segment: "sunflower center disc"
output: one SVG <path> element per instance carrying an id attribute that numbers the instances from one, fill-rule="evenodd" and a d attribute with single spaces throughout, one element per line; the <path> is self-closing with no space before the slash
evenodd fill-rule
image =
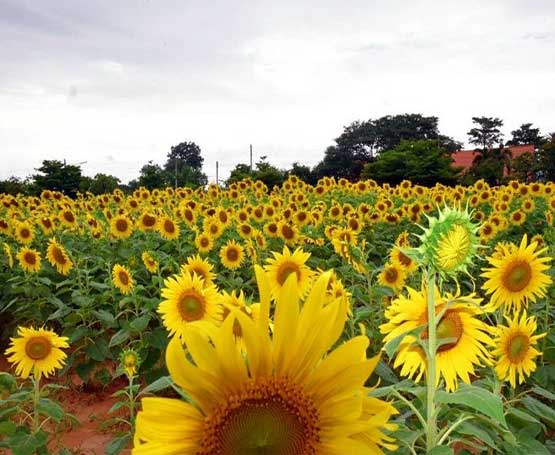
<path id="1" fill-rule="evenodd" d="M 172 234 L 175 232 L 175 227 L 172 221 L 168 220 L 167 219 L 164 223 L 164 228 L 167 233 Z"/>
<path id="2" fill-rule="evenodd" d="M 525 261 L 519 261 L 512 264 L 508 269 L 504 275 L 502 280 L 506 287 L 508 289 L 512 292 L 517 292 L 521 291 L 527 287 L 531 279 L 532 271 L 530 265 Z"/>
<path id="3" fill-rule="evenodd" d="M 231 455 L 316 455 L 319 441 L 318 414 L 311 400 L 299 389 L 286 380 L 267 378 L 248 384 L 244 390 L 230 398 L 227 403 L 220 407 L 206 420 L 203 434 L 202 449 L 196 454 L 201 455 L 215 454 Z"/>
<path id="4" fill-rule="evenodd" d="M 116 223 L 116 229 L 120 232 L 126 232 L 128 225 L 126 221 L 122 219 L 118 219 Z"/>
<path id="5" fill-rule="evenodd" d="M 229 248 L 226 254 L 227 258 L 230 262 L 234 262 L 238 260 L 238 252 L 236 248 Z"/>
<path id="6" fill-rule="evenodd" d="M 462 323 L 460 317 L 456 311 L 448 310 L 443 317 L 437 327 L 436 334 L 438 340 L 445 339 L 454 339 L 454 341 L 440 345 L 437 349 L 438 352 L 446 351 L 456 346 L 462 335 Z"/>
<path id="7" fill-rule="evenodd" d="M 199 297 L 195 295 L 186 295 L 180 300 L 178 308 L 180 313 L 182 317 L 185 321 L 192 321 L 196 320 L 201 319 L 204 314 L 204 307 L 203 303 Z"/>
<path id="8" fill-rule="evenodd" d="M 124 271 L 120 271 L 119 274 L 119 279 L 124 286 L 127 286 L 129 283 L 129 278 L 126 272 Z"/>
<path id="9" fill-rule="evenodd" d="M 34 254 L 30 252 L 26 252 L 24 258 L 25 258 L 25 262 L 30 265 L 34 265 L 36 262 L 36 258 Z"/>
<path id="10" fill-rule="evenodd" d="M 297 274 L 297 280 L 300 280 L 300 275 L 299 270 L 297 265 L 293 263 L 284 263 L 280 268 L 277 275 L 277 279 L 280 285 L 284 285 L 288 277 L 293 273 Z"/>
<path id="11" fill-rule="evenodd" d="M 62 251 L 58 247 L 54 247 L 52 251 L 52 254 L 54 259 L 56 263 L 63 265 L 66 263 L 66 259 Z"/>
<path id="12" fill-rule="evenodd" d="M 511 361 L 517 363 L 521 361 L 525 356 L 528 350 L 529 344 L 529 339 L 525 334 L 518 333 L 511 338 L 509 343 L 507 355 Z"/>
<path id="13" fill-rule="evenodd" d="M 45 358 L 50 354 L 52 347 L 48 339 L 41 337 L 33 337 L 26 343 L 25 348 L 26 355 L 30 358 L 34 360 L 41 360 Z"/>

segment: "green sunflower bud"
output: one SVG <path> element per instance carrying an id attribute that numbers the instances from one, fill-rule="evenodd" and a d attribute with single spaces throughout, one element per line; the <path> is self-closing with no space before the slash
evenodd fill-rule
<path id="1" fill-rule="evenodd" d="M 471 264 L 478 251 L 479 241 L 477 234 L 480 225 L 472 222 L 468 209 L 452 208 L 446 206 L 442 211 L 440 208 L 438 217 L 427 217 L 429 221 L 429 227 L 420 235 L 421 245 L 415 250 L 419 261 L 422 265 L 431 267 L 443 277 L 454 277 L 460 272 L 468 273 L 467 266 Z"/>
<path id="2" fill-rule="evenodd" d="M 126 349 L 121 352 L 119 358 L 121 367 L 128 377 L 130 378 L 136 374 L 141 363 L 141 359 L 139 355 L 135 350 L 131 349 Z"/>

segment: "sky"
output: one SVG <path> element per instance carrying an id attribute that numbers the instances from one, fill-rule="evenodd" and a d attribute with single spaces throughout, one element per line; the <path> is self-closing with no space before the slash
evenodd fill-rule
<path id="1" fill-rule="evenodd" d="M 503 119 L 506 138 L 522 123 L 532 122 L 545 133 L 555 130 L 555 2 L 551 0 L 402 0 L 282 0 L 278 1 L 232 0 L 189 1 L 185 0 L 0 0 L 0 178 L 32 175 L 44 159 L 57 159 L 81 165 L 84 174 L 109 173 L 126 182 L 138 176 L 141 167 L 150 160 L 162 165 L 172 145 L 191 140 L 201 146 L 205 172 L 213 183 L 218 160 L 222 180 L 236 164 L 249 162 L 249 144 L 253 144 L 254 162 L 265 155 L 270 163 L 286 169 L 294 162 L 313 165 L 322 160 L 325 150 L 351 121 L 404 113 L 420 113 L 439 117 L 440 132 L 465 142 L 474 116 L 495 116 Z"/>

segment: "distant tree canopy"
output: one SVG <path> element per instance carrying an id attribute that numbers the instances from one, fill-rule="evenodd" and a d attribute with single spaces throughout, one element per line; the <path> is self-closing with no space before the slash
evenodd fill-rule
<path id="1" fill-rule="evenodd" d="M 206 176 L 202 171 L 202 166 L 204 159 L 201 155 L 201 150 L 199 146 L 193 142 L 183 142 L 179 144 L 171 147 L 171 151 L 167 155 L 167 160 L 163 167 L 166 174 L 166 186 L 186 186 L 197 187 L 206 185 L 208 181 Z"/>
<path id="2" fill-rule="evenodd" d="M 269 189 L 282 184 L 286 178 L 287 172 L 280 169 L 268 163 L 267 156 L 260 157 L 260 161 L 255 164 L 255 169 L 251 170 L 249 165 L 243 164 L 239 164 L 231 171 L 230 176 L 227 181 L 227 185 L 247 178 L 250 178 L 254 180 L 259 180 L 265 183 Z"/>
<path id="3" fill-rule="evenodd" d="M 532 123 L 524 123 L 517 129 L 511 132 L 512 137 L 506 144 L 512 146 L 519 145 L 523 145 L 534 144 L 537 148 L 547 140 L 541 136 L 539 128 L 532 128 Z"/>
<path id="4" fill-rule="evenodd" d="M 80 188 L 82 177 L 80 166 L 67 164 L 57 160 L 44 160 L 41 167 L 37 169 L 41 174 L 36 174 L 32 177 L 34 181 L 33 186 L 34 193 L 38 194 L 43 190 L 47 189 L 61 192 L 71 197 L 75 197 Z"/>
<path id="5" fill-rule="evenodd" d="M 393 149 L 379 155 L 373 162 L 366 164 L 360 177 L 373 179 L 380 183 L 397 184 L 406 179 L 410 180 L 414 183 L 427 186 L 432 186 L 437 183 L 451 185 L 457 183 L 460 170 L 452 167 L 452 159 L 446 149 L 439 146 L 435 140 L 423 140 L 409 141 L 404 140 Z"/>
<path id="6" fill-rule="evenodd" d="M 114 176 L 101 173 L 97 173 L 93 178 L 89 177 L 82 177 L 80 188 L 80 192 L 90 192 L 93 194 L 98 195 L 112 192 L 120 186 L 120 179 Z"/>
<path id="7" fill-rule="evenodd" d="M 452 152 L 461 148 L 462 144 L 447 136 L 440 134 L 438 127 L 438 118 L 434 116 L 426 117 L 420 114 L 401 114 L 403 115 L 385 116 L 375 120 L 356 121 L 345 127 L 343 133 L 335 139 L 336 145 L 327 148 L 324 155 L 324 159 L 315 167 L 314 172 L 317 177 L 330 176 L 342 177 L 353 180 L 358 178 L 363 167 L 374 160 L 377 155 L 393 150 L 403 141 L 434 140 L 437 146 L 448 152 Z"/>
<path id="8" fill-rule="evenodd" d="M 474 145 L 475 145 L 483 150 L 491 148 L 495 145 L 501 145 L 502 143 L 503 134 L 499 128 L 503 127 L 503 122 L 500 118 L 486 117 L 472 117 L 472 120 L 475 125 L 467 134 L 469 137 L 469 142 Z"/>

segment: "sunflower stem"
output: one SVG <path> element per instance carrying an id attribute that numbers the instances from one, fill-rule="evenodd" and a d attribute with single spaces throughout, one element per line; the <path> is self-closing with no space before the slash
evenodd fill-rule
<path id="1" fill-rule="evenodd" d="M 40 398 L 40 375 L 38 378 L 34 371 L 32 376 L 33 386 L 33 419 L 32 432 L 33 434 L 37 433 L 40 428 L 39 421 L 39 417 L 38 406 Z"/>
<path id="2" fill-rule="evenodd" d="M 435 274 L 432 269 L 428 269 L 427 274 L 427 301 L 428 323 L 427 376 L 427 380 L 426 433 L 426 444 L 428 453 L 436 446 L 437 436 L 437 416 L 435 402 L 436 380 L 436 355 L 437 347 L 436 332 L 437 324 L 435 310 Z"/>

